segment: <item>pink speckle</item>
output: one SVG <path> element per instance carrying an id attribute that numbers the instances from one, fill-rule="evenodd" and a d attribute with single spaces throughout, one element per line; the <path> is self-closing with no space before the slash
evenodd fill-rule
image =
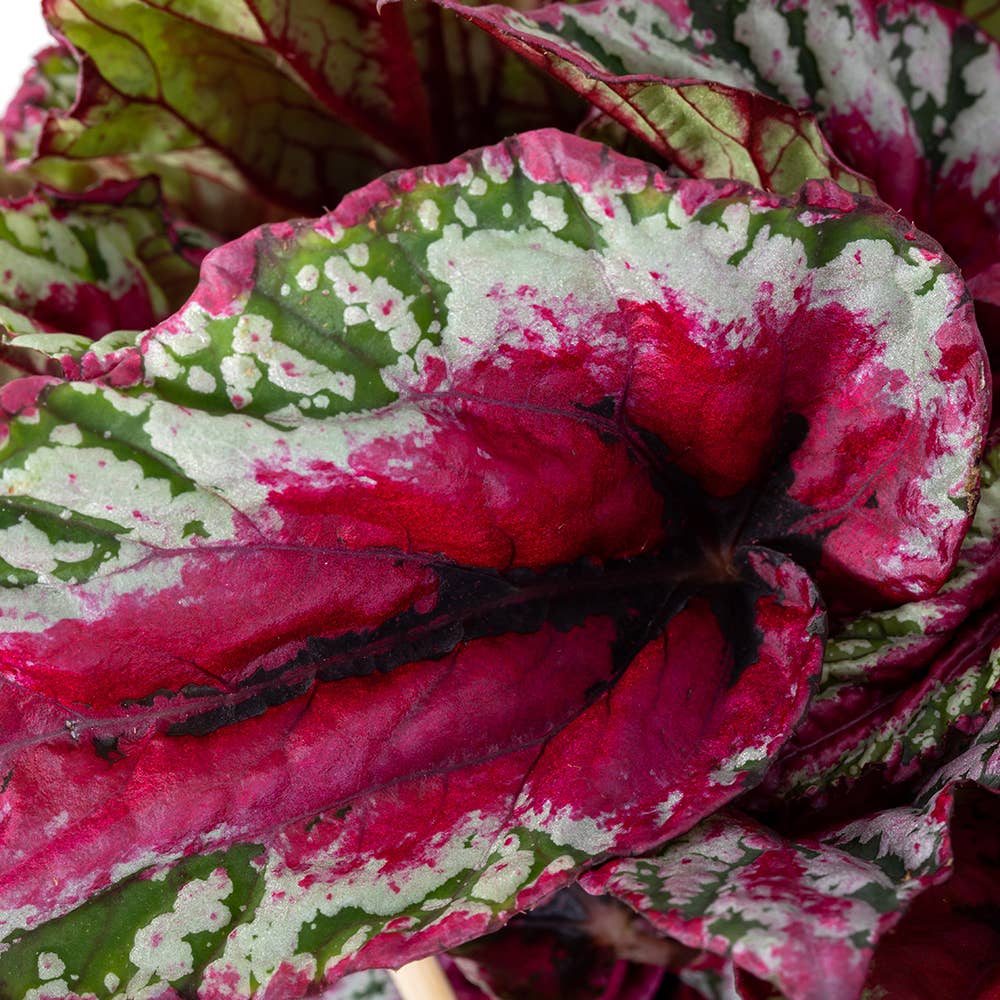
<path id="1" fill-rule="evenodd" d="M 424 367 L 425 378 L 424 385 L 425 391 L 435 391 L 445 382 L 447 375 L 447 368 L 444 362 L 441 358 L 429 355 L 425 362 Z"/>
<path id="2" fill-rule="evenodd" d="M 141 381 L 142 375 L 142 363 L 140 353 L 135 350 L 127 350 L 121 354 L 121 359 L 108 372 L 105 378 L 106 383 L 113 387 L 125 387 L 134 385 Z"/>
<path id="3" fill-rule="evenodd" d="M 718 199 L 727 197 L 738 190 L 738 184 L 719 184 L 707 181 L 690 181 L 677 188 L 675 193 L 678 203 L 686 215 L 692 216 L 705 205 Z"/>
<path id="4" fill-rule="evenodd" d="M 43 390 L 50 385 L 58 384 L 59 380 L 50 376 L 31 376 L 17 379 L 0 388 L 0 408 L 10 414 L 22 413 L 26 416 L 32 416 L 35 411 L 35 404 Z"/>
<path id="5" fill-rule="evenodd" d="M 800 199 L 804 204 L 812 207 L 829 209 L 841 212 L 851 212 L 856 207 L 855 198 L 832 181 L 810 180 L 805 183 L 800 190 Z"/>

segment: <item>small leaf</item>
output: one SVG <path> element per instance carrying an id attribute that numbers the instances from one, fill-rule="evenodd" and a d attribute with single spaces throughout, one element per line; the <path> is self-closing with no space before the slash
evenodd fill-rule
<path id="1" fill-rule="evenodd" d="M 1000 972 L 1000 861 L 996 833 L 1000 819 L 1000 796 L 966 788 L 959 794 L 954 814 L 952 833 L 954 856 L 953 872 L 946 882 L 926 890 L 915 900 L 899 923 L 879 941 L 866 982 L 867 996 L 933 995 L 941 1000 L 990 1000 Z"/>
<path id="2" fill-rule="evenodd" d="M 932 597 L 889 610 L 867 614 L 840 625 L 826 647 L 823 683 L 806 719 L 768 774 L 763 791 L 815 819 L 825 809 L 848 811 L 876 791 L 882 795 L 892 786 L 912 781 L 929 760 L 933 762 L 957 731 L 974 729 L 991 709 L 1000 678 L 1000 647 L 996 643 L 1000 614 L 996 596 L 1000 570 L 1000 481 L 994 471 L 1000 459 L 1000 444 L 995 430 L 981 466 L 983 489 L 975 518 L 962 545 L 959 561 L 948 581 Z"/>
<path id="3" fill-rule="evenodd" d="M 972 781 L 993 790 L 1000 788 L 1000 715 L 996 714 L 970 748 L 939 774 L 910 807 L 887 810 L 831 829 L 818 836 L 789 840 L 735 810 L 724 810 L 656 853 L 643 858 L 614 860 L 581 878 L 588 892 L 609 893 L 627 902 L 663 932 L 692 947 L 705 948 L 719 956 L 730 956 L 737 967 L 777 986 L 791 1000 L 853 1000 L 860 994 L 879 941 L 889 942 L 885 973 L 896 977 L 902 970 L 893 958 L 890 931 L 913 901 L 921 908 L 921 894 L 930 892 L 929 901 L 942 898 L 932 889 L 950 877 L 955 843 L 968 844 L 964 816 L 954 816 L 962 782 Z M 989 816 L 996 814 L 995 794 L 983 797 Z M 980 874 L 995 881 L 995 858 Z M 907 951 L 905 967 L 912 967 L 912 951 Z M 991 829 L 988 822 L 979 824 L 980 831 Z M 987 904 L 995 914 L 995 899 Z"/>
<path id="4" fill-rule="evenodd" d="M 43 165 L 51 159 L 80 162 L 106 176 L 136 176 L 153 171 L 160 175 L 171 203 L 201 207 L 200 217 L 210 225 L 239 232 L 249 211 L 263 218 L 269 203 L 304 210 L 319 205 L 328 192 L 366 181 L 381 169 L 399 162 L 380 141 L 382 122 L 369 115 L 367 134 L 338 119 L 325 101 L 342 111 L 341 92 L 362 65 L 378 79 L 387 78 L 377 50 L 387 44 L 372 6 L 315 5 L 290 22 L 290 4 L 275 5 L 269 16 L 241 0 L 228 0 L 209 11 L 199 2 L 114 6 L 100 0 L 45 0 L 45 16 L 57 33 L 87 55 L 81 66 L 79 94 L 71 110 L 46 116 L 37 151 Z M 354 45 L 371 41 L 376 52 L 354 52 Z M 390 107 L 375 85 L 372 99 Z M 419 126 L 419 115 L 408 114 L 407 122 Z M 352 60 L 344 60 L 344 46 L 352 48 Z"/>
<path id="5" fill-rule="evenodd" d="M 25 74 L 22 84 L 6 111 L 0 125 L 5 163 L 11 166 L 32 156 L 45 120 L 52 111 L 63 112 L 71 106 L 75 97 L 78 63 L 66 45 L 52 45 L 42 50 L 34 57 L 33 64 Z"/>
<path id="6" fill-rule="evenodd" d="M 144 329 L 166 317 L 184 301 L 197 280 L 199 263 L 210 243 L 210 236 L 191 227 L 178 227 L 164 212 L 154 180 L 140 182 L 108 183 L 80 197 L 59 196 L 42 189 L 21 199 L 0 202 L 0 255 L 3 261 L 3 277 L 0 281 L 0 318 L 10 338 L 0 349 L 12 376 L 59 371 L 47 362 L 72 342 L 81 352 L 92 347 L 90 340 L 120 328 Z"/>

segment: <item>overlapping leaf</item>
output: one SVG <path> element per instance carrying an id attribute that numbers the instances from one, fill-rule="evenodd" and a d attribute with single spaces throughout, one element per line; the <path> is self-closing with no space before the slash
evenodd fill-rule
<path id="1" fill-rule="evenodd" d="M 997 713 L 971 746 L 917 794 L 913 805 L 871 815 L 809 838 L 786 840 L 763 825 L 732 810 L 723 810 L 651 857 L 613 861 L 581 880 L 588 891 L 617 894 L 668 934 L 689 945 L 732 957 L 736 965 L 778 986 L 790 1000 L 853 1000 L 860 995 L 879 941 L 912 902 L 936 885 L 950 878 L 955 857 L 951 829 L 963 780 L 1000 791 L 1000 717 Z M 952 927 L 967 919 L 983 928 L 968 932 L 970 948 L 989 947 L 991 921 L 999 912 L 996 900 L 980 893 L 980 913 L 953 911 Z M 902 966 L 890 953 L 883 958 L 885 982 L 897 987 L 906 982 L 918 997 L 912 950 L 907 952 Z M 971 875 L 993 885 L 1000 873 L 995 854 L 988 845 Z M 984 969 L 955 968 L 955 997 L 975 994 L 962 992 Z M 991 839 L 990 822 L 978 819 L 973 837 Z M 984 800 L 987 817 L 997 815 L 992 796 Z M 957 826 L 964 843 L 969 841 L 964 814 Z M 969 899 L 967 876 L 963 873 L 962 899 Z"/>
<path id="2" fill-rule="evenodd" d="M 891 785 L 904 785 L 916 776 L 929 758 L 932 762 L 960 732 L 974 730 L 991 710 L 1000 682 L 1000 649 L 995 638 L 1000 632 L 1000 607 L 996 598 L 1000 581 L 1000 446 L 995 435 L 982 464 L 983 489 L 975 519 L 963 544 L 960 559 L 950 579 L 929 599 L 862 616 L 838 626 L 825 651 L 824 681 L 805 721 L 766 778 L 766 790 L 815 823 L 819 810 L 829 808 L 847 812 L 878 789 L 883 796 Z"/>
<path id="3" fill-rule="evenodd" d="M 959 795 L 952 821 L 954 868 L 947 881 L 922 893 L 895 927 L 879 943 L 866 985 L 870 996 L 910 996 L 920 1000 L 990 1000 L 1000 982 L 1000 840 L 995 836 L 1000 822 L 1000 797 L 966 789 Z"/>
<path id="4" fill-rule="evenodd" d="M 404 147 L 425 119 L 413 105 L 422 93 L 410 85 L 403 59 L 392 56 L 392 29 L 402 30 L 399 14 L 380 22 L 369 4 L 284 3 L 267 7 L 236 0 L 207 7 L 199 2 L 113 5 L 97 0 L 80 3 L 46 0 L 45 17 L 57 32 L 82 53 L 78 96 L 69 112 L 48 114 L 40 128 L 34 170 L 50 174 L 71 160 L 100 176 L 127 177 L 157 172 L 171 201 L 193 211 L 207 224 L 236 233 L 272 211 L 316 209 L 329 194 L 368 180 L 388 165 L 403 163 L 384 142 L 390 125 Z M 392 101 L 406 91 L 395 121 Z M 412 154 L 427 153 L 419 141 Z"/>
<path id="5" fill-rule="evenodd" d="M 59 196 L 42 191 L 22 199 L 0 203 L 0 250 L 3 272 L 0 303 L 46 329 L 77 333 L 93 339 L 116 329 L 143 330 L 160 321 L 183 303 L 195 285 L 201 259 L 211 244 L 207 234 L 187 226 L 179 230 L 163 211 L 155 181 L 142 183 L 108 184 L 82 197 Z"/>
<path id="6" fill-rule="evenodd" d="M 842 183 L 860 183 L 838 169 L 837 156 L 876 184 L 880 196 L 939 239 L 962 267 L 981 306 L 981 320 L 988 342 L 1000 335 L 1000 163 L 1000 131 L 991 126 L 1000 110 L 1000 47 L 958 15 L 930 3 L 816 0 L 775 5 L 764 0 L 735 0 L 722 4 L 657 0 L 598 0 L 581 5 L 557 4 L 526 14 L 501 6 L 464 10 L 464 14 L 598 104 L 696 176 L 736 176 L 774 185 L 779 190 L 827 170 Z M 828 154 L 810 119 L 815 114 L 835 155 Z M 655 76 L 670 78 L 673 88 L 649 88 Z M 457 0 L 444 0 L 449 7 L 464 8 Z"/>
<path id="7" fill-rule="evenodd" d="M 25 374 L 59 374 L 59 365 L 51 362 L 51 355 L 74 345 L 79 350 L 89 349 L 92 339 L 117 329 L 142 330 L 166 317 L 184 301 L 197 280 L 199 263 L 212 239 L 205 233 L 190 226 L 178 227 L 164 212 L 154 180 L 142 182 L 107 183 L 80 197 L 57 196 L 43 189 L 23 198 L 0 202 L 0 321 L 5 331 L 0 353 L 0 383 Z"/>
<path id="8" fill-rule="evenodd" d="M 435 4 L 423 1 L 400 4 L 409 29 L 411 42 L 427 98 L 431 133 L 436 157 L 441 159 L 496 141 L 503 136 L 542 127 L 576 128 L 584 116 L 586 105 L 581 99 L 477 27 Z M 392 3 L 381 7 L 388 14 Z"/>
<path id="9" fill-rule="evenodd" d="M 476 23 L 534 65 L 548 71 L 670 161 L 696 177 L 737 179 L 790 195 L 809 179 L 833 179 L 847 190 L 869 194 L 875 189 L 867 178 L 846 166 L 831 152 L 812 115 L 793 108 L 774 98 L 714 80 L 663 79 L 669 76 L 702 74 L 674 74 L 668 66 L 631 70 L 630 64 L 605 51 L 590 20 L 590 4 L 577 11 L 568 5 L 564 12 L 556 5 L 533 14 L 502 6 L 471 7 L 456 0 L 440 0 L 441 4 Z M 604 21 L 635 22 L 635 9 L 611 7 L 602 11 Z M 634 37 L 637 47 L 646 44 L 639 33 Z"/>
<path id="10" fill-rule="evenodd" d="M 949 571 L 966 526 L 986 403 L 981 348 L 962 283 L 949 262 L 883 208 L 819 184 L 793 204 L 734 185 L 675 181 L 591 143 L 546 131 L 433 168 L 392 176 L 348 198 L 331 217 L 259 230 L 209 256 L 190 304 L 129 348 L 120 341 L 74 358 L 88 381 L 25 382 L 10 400 L 2 460 L 3 631 L 6 839 L 0 977 L 11 992 L 42 987 L 39 956 L 56 954 L 66 971 L 47 986 L 108 997 L 157 987 L 289 997 L 347 969 L 394 964 L 481 934 L 608 853 L 644 850 L 713 811 L 755 780 L 801 715 L 819 662 L 824 620 L 806 565 L 840 608 L 932 592 Z M 113 925 L 95 948 L 88 927 Z"/>
<path id="11" fill-rule="evenodd" d="M 45 13 L 55 31 L 73 47 L 44 53 L 4 120 L 7 156 L 14 183 L 37 179 L 66 192 L 80 192 L 102 180 L 158 175 L 171 205 L 202 224 L 234 236 L 262 221 L 304 212 L 318 213 L 346 192 L 391 167 L 443 159 L 507 133 L 547 125 L 574 127 L 581 114 L 579 100 L 481 33 L 436 8 L 378 10 L 366 0 L 282 0 L 278 3 L 226 0 L 207 5 L 196 0 L 121 5 L 102 0 L 46 0 Z M 79 80 L 69 89 L 65 77 L 78 61 Z"/>
<path id="12" fill-rule="evenodd" d="M 995 39 L 1000 40 L 1000 5 L 994 0 L 942 0 L 941 5 L 960 11 L 966 18 L 976 24 Z"/>
<path id="13" fill-rule="evenodd" d="M 64 45 L 52 45 L 35 55 L 32 65 L 25 74 L 22 84 L 0 122 L 0 141 L 3 147 L 3 159 L 6 164 L 14 165 L 31 157 L 35 151 L 39 136 L 45 121 L 50 114 L 67 111 L 75 98 L 78 64 L 70 51 Z M 11 177 L 5 176 L 3 183 L 5 187 L 11 183 Z"/>

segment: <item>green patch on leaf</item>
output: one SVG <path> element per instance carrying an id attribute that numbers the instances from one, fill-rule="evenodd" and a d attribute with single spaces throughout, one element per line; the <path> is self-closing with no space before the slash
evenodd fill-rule
<path id="1" fill-rule="evenodd" d="M 32 930 L 14 932 L 2 942 L 6 950 L 0 954 L 0 995 L 20 997 L 44 985 L 52 992 L 60 988 L 57 982 L 71 983 L 73 992 L 107 998 L 124 993 L 131 996 L 159 982 L 169 982 L 182 996 L 197 988 L 200 972 L 218 951 L 235 925 L 250 918 L 260 900 L 259 869 L 254 863 L 262 851 L 257 845 L 238 845 L 227 850 L 183 859 L 170 869 L 140 873 L 97 896 L 60 919 Z M 63 970 L 58 976 L 39 975 L 47 969 L 48 956 L 56 956 Z"/>

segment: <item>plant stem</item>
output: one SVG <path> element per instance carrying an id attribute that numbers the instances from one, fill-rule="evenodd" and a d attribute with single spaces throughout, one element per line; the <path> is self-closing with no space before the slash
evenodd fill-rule
<path id="1" fill-rule="evenodd" d="M 456 1000 L 455 994 L 439 962 L 433 955 L 424 959 L 409 964 L 391 973 L 396 988 L 403 1000 Z"/>

